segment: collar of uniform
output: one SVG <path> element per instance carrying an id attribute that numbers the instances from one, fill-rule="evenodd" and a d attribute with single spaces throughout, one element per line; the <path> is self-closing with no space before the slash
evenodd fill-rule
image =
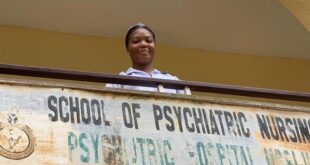
<path id="1" fill-rule="evenodd" d="M 131 67 L 126 71 L 126 75 L 129 75 L 133 73 L 138 73 L 149 74 L 145 72 L 140 70 L 135 69 Z M 161 73 L 159 70 L 155 69 L 150 73 L 152 74 L 156 74 Z"/>

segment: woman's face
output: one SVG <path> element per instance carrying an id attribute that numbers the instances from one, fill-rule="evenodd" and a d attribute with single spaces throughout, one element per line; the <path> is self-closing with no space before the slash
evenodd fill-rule
<path id="1" fill-rule="evenodd" d="M 142 28 L 143 29 L 138 29 L 131 33 L 130 37 L 129 38 L 129 43 L 127 48 L 127 52 L 128 52 L 131 58 L 134 67 L 135 66 L 144 67 L 148 66 L 152 64 L 152 60 L 155 52 L 155 42 L 153 37 L 151 33 L 147 30 Z"/>

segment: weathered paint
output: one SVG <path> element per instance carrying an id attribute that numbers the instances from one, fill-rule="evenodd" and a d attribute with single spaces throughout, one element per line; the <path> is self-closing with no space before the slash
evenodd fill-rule
<path id="1" fill-rule="evenodd" d="M 224 165 L 228 164 L 245 165 L 259 164 L 275 165 L 279 164 L 306 165 L 310 164 L 310 109 L 306 108 L 274 105 L 274 107 L 263 103 L 252 105 L 245 101 L 233 101 L 228 104 L 225 100 L 217 99 L 216 103 L 206 99 L 197 99 L 186 96 L 147 94 L 136 93 L 135 95 L 120 91 L 117 92 L 102 90 L 96 92 L 83 89 L 74 89 L 47 85 L 23 84 L 1 81 L 0 86 L 0 164 L 52 164 L 113 164 L 172 165 L 176 164 L 199 165 Z"/>

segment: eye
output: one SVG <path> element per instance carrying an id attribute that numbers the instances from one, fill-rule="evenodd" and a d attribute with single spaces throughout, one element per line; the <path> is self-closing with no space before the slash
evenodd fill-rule
<path id="1" fill-rule="evenodd" d="M 147 38 L 146 41 L 148 43 L 152 43 L 153 41 L 153 39 L 151 38 Z"/>
<path id="2" fill-rule="evenodd" d="M 136 38 L 135 38 L 131 40 L 131 43 L 136 44 L 140 42 L 140 39 Z"/>

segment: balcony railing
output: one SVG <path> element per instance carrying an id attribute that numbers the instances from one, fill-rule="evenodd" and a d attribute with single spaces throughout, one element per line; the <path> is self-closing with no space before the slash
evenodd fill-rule
<path id="1" fill-rule="evenodd" d="M 127 76 L 117 75 L 98 73 L 87 72 L 68 70 L 56 69 L 40 67 L 22 66 L 16 65 L 0 64 L 0 74 L 5 74 L 23 76 L 27 76 L 45 78 L 59 79 L 91 82 L 104 83 L 111 83 L 129 85 L 141 86 L 154 87 L 163 86 L 164 88 L 181 89 L 189 89 L 192 91 L 213 93 L 222 94 L 245 96 L 249 97 L 266 98 L 285 100 L 294 101 L 306 102 L 310 102 L 310 93 L 295 92 L 289 91 L 258 88 L 236 86 L 210 83 L 187 81 L 182 81 L 159 79 L 154 79 L 138 77 Z"/>

